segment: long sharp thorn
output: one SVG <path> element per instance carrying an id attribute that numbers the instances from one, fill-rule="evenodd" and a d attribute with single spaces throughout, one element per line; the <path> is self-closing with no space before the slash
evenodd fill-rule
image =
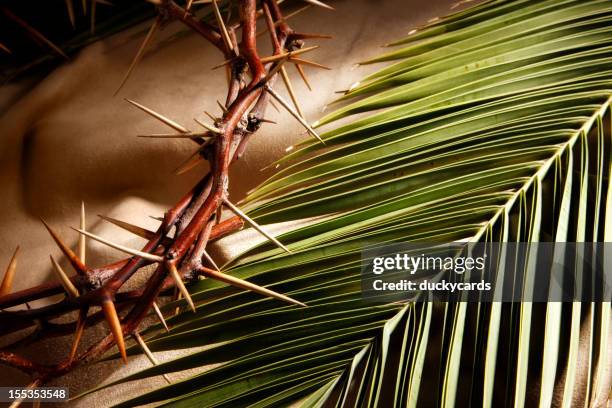
<path id="1" fill-rule="evenodd" d="M 59 237 L 56 233 L 45 221 L 41 219 L 41 220 L 48 232 L 70 262 L 72 266 L 78 274 L 83 275 L 87 275 L 87 267 L 80 259 Z"/>
<path id="2" fill-rule="evenodd" d="M 280 113 L 280 109 L 278 107 L 274 102 L 273 100 L 269 100 L 270 105 L 274 108 L 277 113 Z"/>
<path id="3" fill-rule="evenodd" d="M 319 140 L 322 144 L 326 144 L 324 142 L 315 130 L 284 100 L 278 93 L 268 86 L 266 86 L 266 90 L 297 120 L 307 129 L 309 133 Z"/>
<path id="4" fill-rule="evenodd" d="M 14 14 L 6 8 L 2 8 L 3 13 L 9 18 L 16 22 L 19 25 L 28 32 L 29 35 L 37 41 L 41 42 L 58 54 L 64 58 L 68 60 L 68 56 L 56 45 L 41 33 L 19 17 Z"/>
<path id="5" fill-rule="evenodd" d="M 330 10 L 335 10 L 335 8 L 324 3 L 318 0 L 302 0 L 304 1 L 315 6 L 321 7 Z"/>
<path id="6" fill-rule="evenodd" d="M 177 301 L 181 299 L 182 299 L 182 295 L 180 291 L 175 286 L 175 293 L 174 300 Z M 177 306 L 175 309 L 174 315 L 177 316 L 179 313 L 180 315 L 181 307 L 179 306 Z"/>
<path id="7" fill-rule="evenodd" d="M 113 302 L 109 299 L 107 299 L 102 302 L 102 309 L 106 319 L 121 355 L 123 361 L 127 364 L 127 356 L 123 333 L 120 321 Z"/>
<path id="8" fill-rule="evenodd" d="M 265 118 L 261 118 L 263 119 L 260 119 L 260 122 L 273 124 L 277 124 L 277 122 L 273 120 Z"/>
<path id="9" fill-rule="evenodd" d="M 20 248 L 21 247 L 17 246 L 12 256 L 5 273 L 1 284 L 0 285 L 0 297 L 7 295 L 11 292 L 12 287 L 12 283 L 14 279 L 15 274 L 17 265 L 17 260 Z"/>
<path id="10" fill-rule="evenodd" d="M 160 322 L 164 327 L 167 333 L 168 331 L 169 333 L 169 328 L 161 311 L 157 303 L 155 302 L 153 302 L 153 308 L 157 317 Z"/>
<path id="11" fill-rule="evenodd" d="M 331 68 L 322 64 L 308 60 L 300 58 L 294 57 L 296 58 L 291 58 L 289 61 L 294 63 L 297 66 L 302 65 L 306 65 L 327 70 L 331 70 Z"/>
<path id="12" fill-rule="evenodd" d="M 65 0 L 65 2 L 69 19 L 74 30 L 75 27 L 75 16 L 73 4 L 72 0 Z"/>
<path id="13" fill-rule="evenodd" d="M 216 211 L 216 215 L 215 224 L 219 224 L 222 222 L 223 210 L 222 206 L 219 206 Z"/>
<path id="14" fill-rule="evenodd" d="M 212 3 L 216 19 L 222 34 L 223 42 L 224 40 L 225 45 L 229 51 L 234 51 L 234 48 L 226 26 L 220 11 L 216 0 L 213 0 Z"/>
<path id="15" fill-rule="evenodd" d="M 142 135 L 138 135 L 138 137 L 145 138 L 168 139 L 191 139 L 206 138 L 207 135 L 203 133 L 180 133 L 178 134 L 156 134 Z"/>
<path id="16" fill-rule="evenodd" d="M 82 308 L 79 312 L 78 319 L 76 324 L 76 328 L 74 337 L 69 357 L 69 360 L 72 361 L 76 355 L 81 338 L 85 328 L 88 308 Z"/>
<path id="17" fill-rule="evenodd" d="M 223 134 L 223 131 L 213 125 L 210 125 L 204 122 L 199 120 L 196 118 L 193 119 L 198 123 L 198 124 L 206 129 L 211 132 L 217 134 Z"/>
<path id="18" fill-rule="evenodd" d="M 187 289 L 184 284 L 180 275 L 175 265 L 169 262 L 167 264 L 170 273 L 175 282 L 177 287 L 179 291 L 183 296 L 189 305 L 189 306 L 193 312 L 197 312 L 193 301 Z"/>
<path id="19" fill-rule="evenodd" d="M 6 52 L 7 53 L 11 54 L 11 52 L 9 48 L 4 45 L 5 44 L 0 43 L 0 49 Z"/>
<path id="20" fill-rule="evenodd" d="M 293 12 L 286 15 L 280 20 L 275 22 L 273 26 L 277 27 L 291 18 L 312 7 L 313 6 L 309 4 Z M 259 37 L 264 34 L 268 31 L 267 26 L 261 31 L 261 32 L 257 33 L 257 37 Z"/>
<path id="21" fill-rule="evenodd" d="M 23 398 L 18 398 L 20 399 L 17 399 L 11 403 L 8 408 L 16 408 L 20 407 L 22 402 L 23 402 Z M 32 390 L 37 388 L 40 384 L 40 380 L 35 380 L 35 381 L 31 383 L 26 388 Z M 40 404 L 38 407 L 33 407 L 36 408 L 40 408 Z M 37 403 L 35 402 L 32 404 L 34 405 Z"/>
<path id="22" fill-rule="evenodd" d="M 274 75 L 275 75 L 281 70 L 288 59 L 285 56 L 284 58 L 278 61 L 274 67 L 270 70 L 268 72 L 265 79 L 265 82 L 269 82 Z"/>
<path id="23" fill-rule="evenodd" d="M 149 29 L 144 39 L 131 63 L 119 86 L 114 93 L 115 96 L 118 93 L 127 81 L 133 71 L 142 58 L 147 47 L 155 32 L 160 24 L 160 19 L 158 16 L 155 20 Z"/>
<path id="24" fill-rule="evenodd" d="M 187 160 L 186 160 L 180 165 L 175 169 L 174 174 L 179 175 L 186 173 L 195 167 L 205 159 L 199 154 L 199 151 L 196 151 L 193 155 L 189 156 Z"/>
<path id="25" fill-rule="evenodd" d="M 50 254 L 50 258 L 53 268 L 53 269 L 65 290 L 69 296 L 74 297 L 78 297 L 79 295 L 78 289 L 74 285 L 66 273 L 63 269 L 54 258 Z"/>
<path id="26" fill-rule="evenodd" d="M 227 113 L 228 111 L 226 107 L 218 100 L 216 100 L 217 103 L 220 108 L 223 112 L 223 113 Z"/>
<path id="27" fill-rule="evenodd" d="M 155 366 L 159 365 L 159 361 L 157 359 L 152 353 L 138 332 L 136 332 L 132 335 L 143 351 L 143 352 L 147 357 L 151 363 Z M 169 385 L 172 383 L 168 376 L 166 374 L 162 374 L 163 377 Z"/>
<path id="28" fill-rule="evenodd" d="M 220 269 L 216 263 L 215 262 L 213 258 L 209 255 L 207 251 L 204 251 L 203 254 L 204 256 L 211 265 L 218 271 L 220 271 Z"/>
<path id="29" fill-rule="evenodd" d="M 266 288 L 221 272 L 215 271 L 204 267 L 202 270 L 207 277 L 221 281 L 237 287 L 243 289 L 255 292 L 265 296 L 271 297 L 282 301 L 287 302 L 304 307 L 308 306 L 307 305 L 289 297 Z"/>
<path id="30" fill-rule="evenodd" d="M 193 0 L 188 0 L 185 8 L 185 15 L 187 15 L 191 8 L 193 3 Z"/>
<path id="31" fill-rule="evenodd" d="M 153 117 L 159 120 L 168 126 L 174 129 L 179 132 L 184 133 L 190 133 L 190 131 L 184 127 L 170 119 L 158 113 L 147 107 L 127 98 L 125 100 L 136 107 Z"/>
<path id="32" fill-rule="evenodd" d="M 212 114 L 207 111 L 204 111 L 204 112 L 213 122 L 217 121 L 217 117 L 216 119 Z"/>
<path id="33" fill-rule="evenodd" d="M 309 90 L 310 91 L 312 91 L 312 88 L 304 71 L 301 65 L 297 64 L 295 66 L 298 72 L 305 84 Z"/>
<path id="34" fill-rule="evenodd" d="M 123 221 L 106 216 L 102 215 L 97 215 L 102 219 L 115 225 L 138 236 L 150 240 L 156 236 L 155 232 L 146 229 Z"/>
<path id="35" fill-rule="evenodd" d="M 285 52 L 271 56 L 261 58 L 261 62 L 265 64 L 266 63 L 272 62 L 280 60 L 284 58 L 292 58 L 295 56 L 300 55 L 305 53 L 319 48 L 319 46 L 310 46 L 312 47 L 307 47 L 291 51 Z"/>
<path id="36" fill-rule="evenodd" d="M 291 251 L 281 243 L 274 237 L 269 234 L 260 226 L 237 207 L 228 200 L 224 198 L 224 204 L 233 212 L 242 218 L 248 223 L 255 229 L 271 241 L 284 250 L 289 253 L 291 253 Z"/>
<path id="37" fill-rule="evenodd" d="M 280 71 L 284 83 L 286 87 L 292 101 L 300 117 L 304 118 L 304 115 L 302 111 L 299 103 L 294 91 L 292 84 L 285 67 L 283 66 Z"/>
<path id="38" fill-rule="evenodd" d="M 331 35 L 322 34 L 310 33 L 292 33 L 291 36 L 292 39 L 298 39 L 302 40 L 311 39 L 331 39 L 334 37 Z"/>
<path id="39" fill-rule="evenodd" d="M 137 250 L 112 242 L 89 232 L 78 229 L 74 230 L 80 233 L 84 234 L 93 239 L 97 241 L 120 251 L 125 253 L 155 262 L 161 262 L 165 259 L 163 257 L 149 253 Z"/>
<path id="40" fill-rule="evenodd" d="M 86 237 L 80 234 L 78 244 L 78 252 L 79 258 L 84 265 L 86 262 Z M 86 230 L 86 222 L 85 205 L 83 201 L 81 203 L 80 225 L 80 229 Z"/>

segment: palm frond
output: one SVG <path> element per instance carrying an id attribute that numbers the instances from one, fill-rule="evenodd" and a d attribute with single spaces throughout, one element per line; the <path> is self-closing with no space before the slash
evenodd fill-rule
<path id="1" fill-rule="evenodd" d="M 564 406 L 587 405 L 606 398 L 610 303 L 436 303 L 418 302 L 374 304 L 361 296 L 360 256 L 362 248 L 372 242 L 472 242 L 607 241 L 612 239 L 611 138 L 610 106 L 612 91 L 612 3 L 598 0 L 494 1 L 449 16 L 396 43 L 403 47 L 371 61 L 398 61 L 371 75 L 341 98 L 347 104 L 319 121 L 320 126 L 352 116 L 349 121 L 320 134 L 326 145 L 308 139 L 280 162 L 287 165 L 248 196 L 240 206 L 260 224 L 305 220 L 277 238 L 291 249 L 291 254 L 269 244 L 261 244 L 221 268 L 224 272 L 274 290 L 310 305 L 306 308 L 296 308 L 206 279 L 191 287 L 193 300 L 202 301 L 195 312 L 169 318 L 170 333 L 156 326 L 143 333 L 150 350 L 157 351 L 208 345 L 208 349 L 137 372 L 119 381 L 123 382 L 213 364 L 217 367 L 125 402 L 123 406 L 159 402 L 172 406 L 275 406 L 301 401 L 302 406 L 411 406 L 522 405 L 530 398 L 547 407 L 556 394 Z M 498 280 L 517 271 L 500 270 Z M 522 290 L 533 290 L 527 280 Z M 136 345 L 127 352 L 140 353 Z"/>

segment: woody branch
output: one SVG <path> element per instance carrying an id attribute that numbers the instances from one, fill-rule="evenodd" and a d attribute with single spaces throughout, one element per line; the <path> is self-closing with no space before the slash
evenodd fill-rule
<path id="1" fill-rule="evenodd" d="M 124 360 L 126 356 L 124 336 L 138 336 L 138 327 L 153 307 L 158 310 L 155 301 L 163 292 L 175 286 L 181 290 L 188 304 L 195 310 L 195 306 L 182 282 L 201 275 L 301 306 L 306 306 L 295 300 L 205 266 L 206 248 L 210 241 L 241 228 L 244 220 L 282 248 L 288 250 L 228 200 L 229 168 L 243 153 L 248 139 L 265 121 L 265 112 L 271 96 L 276 99 L 318 139 L 317 134 L 307 125 L 300 113 L 288 105 L 272 88 L 278 74 L 284 74 L 284 63 L 292 57 L 291 52 L 302 47 L 304 38 L 325 38 L 315 35 L 294 33 L 287 24 L 275 0 L 262 0 L 262 10 L 257 9 L 256 0 L 240 0 L 239 5 L 240 25 L 226 27 L 220 14 L 216 1 L 212 1 L 218 24 L 218 28 L 195 18 L 189 11 L 171 0 L 158 1 L 159 15 L 149 33 L 170 19 L 179 20 L 218 48 L 229 63 L 229 85 L 222 116 L 211 125 L 204 124 L 206 132 L 195 134 L 172 121 L 136 103 L 132 103 L 197 143 L 196 160 L 208 160 L 211 170 L 197 185 L 166 213 L 157 231 L 136 231 L 149 240 L 139 252 L 105 240 L 85 231 L 82 223 L 80 232 L 134 256 L 100 268 L 89 268 L 62 243 L 49 226 L 49 230 L 79 275 L 69 279 L 57 265 L 58 274 L 63 278 L 62 285 L 43 285 L 13 294 L 0 292 L 0 309 L 18 305 L 60 293 L 62 286 L 71 294 L 60 302 L 37 309 L 0 312 L 0 322 L 5 331 L 15 331 L 39 321 L 57 335 L 76 329 L 73 352 L 66 360 L 52 366 L 44 366 L 28 360 L 8 350 L 0 351 L 0 362 L 17 368 L 33 376 L 36 386 L 62 375 L 83 364 L 95 360 L 116 344 Z M 81 354 L 75 354 L 83 328 L 103 319 L 109 323 L 110 333 Z M 263 59 L 258 55 L 256 25 L 258 17 L 263 15 L 275 50 L 273 56 Z M 143 288 L 120 293 L 119 289 L 140 269 L 154 263 L 158 265 Z M 77 310 L 80 318 L 73 324 L 52 324 L 47 320 Z M 225 206 L 237 215 L 220 223 L 219 212 Z M 151 35 L 147 37 L 128 72 L 127 78 L 140 57 Z M 123 320 L 118 317 L 116 306 L 128 310 Z M 99 305 L 103 311 L 88 315 L 88 308 Z M 295 102 L 289 80 L 282 75 L 288 90 Z M 236 28 L 241 28 L 241 42 L 236 41 Z M 132 233 L 138 228 L 130 225 Z M 174 237 L 168 236 L 174 228 Z"/>

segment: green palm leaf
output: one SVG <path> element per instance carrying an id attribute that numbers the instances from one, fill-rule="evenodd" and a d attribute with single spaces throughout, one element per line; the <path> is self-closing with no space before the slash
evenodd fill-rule
<path id="1" fill-rule="evenodd" d="M 360 259 L 362 248 L 370 242 L 433 241 L 495 242 L 602 241 L 612 240 L 611 138 L 610 105 L 612 90 L 612 4 L 608 1 L 589 0 L 505 1 L 490 1 L 444 19 L 397 43 L 401 48 L 370 61 L 398 61 L 367 77 L 340 99 L 344 105 L 320 120 L 319 126 L 352 117 L 323 134 L 326 147 L 307 140 L 280 162 L 286 166 L 245 198 L 244 209 L 261 223 L 301 220 L 278 238 L 294 252 L 290 255 L 268 244 L 260 244 L 223 267 L 225 272 L 271 288 L 308 304 L 309 308 L 298 308 L 206 280 L 192 286 L 193 298 L 200 302 L 196 312 L 175 316 L 170 334 L 153 327 L 144 333 L 153 351 L 203 346 L 208 348 L 125 377 L 120 383 L 216 363 L 216 368 L 125 402 L 124 406 L 162 402 L 171 406 L 282 406 L 300 401 L 302 406 L 408 406 L 523 405 L 526 401 L 548 407 L 554 397 L 564 406 L 583 406 L 607 399 L 607 379 L 610 303 L 536 304 L 466 303 L 408 303 L 374 304 L 361 298 Z M 515 274 L 536 257 L 532 254 L 514 270 L 498 270 L 498 279 Z M 533 291 L 533 281 L 525 281 L 519 291 Z"/>

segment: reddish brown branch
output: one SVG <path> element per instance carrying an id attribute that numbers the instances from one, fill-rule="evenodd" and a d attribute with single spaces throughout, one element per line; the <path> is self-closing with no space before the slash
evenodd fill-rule
<path id="1" fill-rule="evenodd" d="M 116 344 L 123 344 L 123 335 L 133 334 L 150 311 L 154 302 L 161 294 L 175 285 L 168 271 L 179 270 L 184 281 L 196 277 L 204 268 L 202 264 L 208 242 L 242 228 L 243 222 L 236 216 L 218 224 L 216 216 L 228 195 L 229 166 L 242 155 L 249 137 L 262 125 L 268 101 L 268 93 L 262 90 L 274 84 L 281 60 L 264 65 L 257 51 L 256 34 L 257 17 L 264 15 L 270 32 L 275 56 L 301 46 L 291 36 L 293 32 L 283 19 L 282 14 L 275 0 L 263 0 L 263 11 L 257 11 L 255 0 L 241 0 L 239 4 L 241 40 L 237 45 L 233 26 L 227 31 L 196 19 L 173 1 L 165 0 L 157 7 L 162 21 L 179 20 L 221 50 L 225 59 L 231 60 L 229 86 L 223 117 L 214 123 L 215 134 L 212 143 L 200 145 L 198 153 L 210 162 L 210 171 L 198 184 L 165 213 L 162 223 L 156 232 L 149 234 L 150 238 L 140 254 L 100 268 L 88 269 L 86 276 L 75 276 L 70 279 L 80 291 L 80 296 L 68 297 L 57 303 L 36 309 L 0 312 L 0 323 L 5 333 L 39 322 L 50 333 L 58 334 L 73 331 L 76 323 L 60 324 L 47 323 L 49 319 L 71 312 L 113 301 L 117 303 L 117 308 L 127 310 L 126 316 L 113 327 L 114 334 L 109 334 L 84 352 L 53 366 L 42 366 L 8 351 L 0 351 L 0 362 L 19 369 L 33 376 L 39 385 L 76 367 L 96 359 Z M 62 293 L 60 284 L 46 284 L 0 298 L 0 309 Z M 125 292 L 118 291 L 138 270 L 156 261 L 158 266 L 142 288 Z M 86 317 L 85 327 L 95 323 L 104 317 L 98 312 Z M 247 71 L 251 78 L 247 84 Z M 229 36 L 232 44 L 226 45 Z M 228 48 L 240 50 L 235 53 Z M 169 235 L 174 229 L 174 236 Z"/>

